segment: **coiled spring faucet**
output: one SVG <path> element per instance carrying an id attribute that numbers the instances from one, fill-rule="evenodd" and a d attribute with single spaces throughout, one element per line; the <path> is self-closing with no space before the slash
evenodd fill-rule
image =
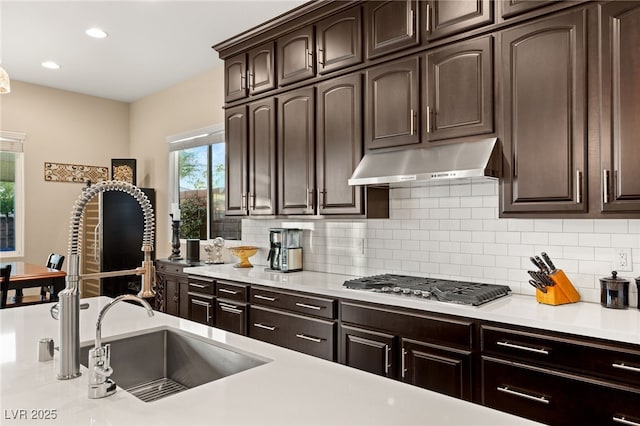
<path id="1" fill-rule="evenodd" d="M 142 285 L 141 290 L 137 296 L 141 298 L 149 298 L 154 296 L 153 286 L 155 275 L 155 269 L 151 260 L 151 253 L 153 249 L 153 240 L 155 223 L 153 209 L 149 200 L 141 189 L 124 181 L 104 181 L 91 186 L 86 187 L 76 201 L 72 209 L 69 239 L 69 258 L 67 270 L 66 287 L 59 294 L 59 303 L 51 310 L 57 309 L 60 325 L 60 355 L 59 372 L 57 378 L 62 380 L 74 378 L 80 376 L 80 353 L 79 316 L 80 304 L 79 283 L 80 279 L 91 279 L 129 275 L 142 275 Z M 144 252 L 144 259 L 141 266 L 136 269 L 80 275 L 79 270 L 80 261 L 78 252 L 78 248 L 82 233 L 82 216 L 88 202 L 96 195 L 107 191 L 122 191 L 134 197 L 141 206 L 144 217 L 144 227 L 142 251 Z"/>

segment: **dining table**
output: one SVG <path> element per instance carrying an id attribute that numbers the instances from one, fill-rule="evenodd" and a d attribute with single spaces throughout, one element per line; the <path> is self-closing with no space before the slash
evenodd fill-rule
<path id="1" fill-rule="evenodd" d="M 22 291 L 27 288 L 39 288 L 45 286 L 52 286 L 50 301 L 57 301 L 59 292 L 65 287 L 65 282 L 66 272 L 47 267 L 43 265 L 29 263 L 21 261 L 13 261 L 9 262 L 0 262 L 0 267 L 4 267 L 11 264 L 11 273 L 9 283 L 9 290 L 16 290 L 15 302 L 21 302 L 22 296 Z"/>

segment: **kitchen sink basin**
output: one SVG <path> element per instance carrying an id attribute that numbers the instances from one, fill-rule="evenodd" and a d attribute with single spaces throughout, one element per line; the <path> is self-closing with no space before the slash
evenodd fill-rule
<path id="1" fill-rule="evenodd" d="M 203 384 L 265 364 L 268 360 L 249 355 L 174 329 L 162 329 L 137 335 L 103 340 L 103 344 L 111 343 L 111 367 L 113 371 L 111 378 L 120 387 L 146 402 L 151 402 Z M 88 351 L 94 347 L 93 343 L 81 346 L 80 357 L 82 365 L 88 366 Z"/>

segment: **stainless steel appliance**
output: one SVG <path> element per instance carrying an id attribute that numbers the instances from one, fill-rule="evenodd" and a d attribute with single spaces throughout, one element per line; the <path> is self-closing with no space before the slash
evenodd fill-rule
<path id="1" fill-rule="evenodd" d="M 343 286 L 347 288 L 392 294 L 401 296 L 427 299 L 460 304 L 477 306 L 507 295 L 511 291 L 510 286 L 468 282 L 390 274 L 384 274 L 344 281 Z"/>
<path id="2" fill-rule="evenodd" d="M 269 263 L 267 270 L 282 272 L 290 272 L 302 270 L 302 248 L 301 244 L 302 230 L 289 228 L 270 228 L 270 248 L 267 260 Z"/>

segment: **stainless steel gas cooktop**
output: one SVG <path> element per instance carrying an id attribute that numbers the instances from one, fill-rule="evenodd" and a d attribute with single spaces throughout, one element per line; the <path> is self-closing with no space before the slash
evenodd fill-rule
<path id="1" fill-rule="evenodd" d="M 419 277 L 390 274 L 384 274 L 344 281 L 343 286 L 352 289 L 371 291 L 398 295 L 408 297 L 414 297 L 467 305 L 477 306 L 507 295 L 511 291 L 510 287 L 503 285 L 488 284 Z"/>

